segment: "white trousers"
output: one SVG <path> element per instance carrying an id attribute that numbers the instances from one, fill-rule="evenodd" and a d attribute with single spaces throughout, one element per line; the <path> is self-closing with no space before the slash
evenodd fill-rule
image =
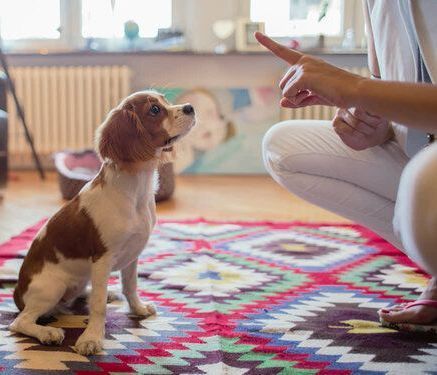
<path id="1" fill-rule="evenodd" d="M 289 191 L 308 201 L 356 222 L 369 228 L 390 242 L 404 252 L 422 268 L 433 276 L 437 276 L 437 144 L 427 147 L 410 160 L 396 142 L 389 142 L 383 145 L 362 151 L 355 151 L 346 146 L 335 133 L 330 121 L 297 120 L 282 122 L 272 127 L 266 134 L 263 141 L 263 155 L 266 168 L 275 180 Z"/>

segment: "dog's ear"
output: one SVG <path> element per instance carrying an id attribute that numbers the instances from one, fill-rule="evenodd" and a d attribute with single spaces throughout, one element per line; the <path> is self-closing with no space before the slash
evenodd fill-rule
<path id="1" fill-rule="evenodd" d="M 141 123 L 137 114 L 133 111 L 125 109 L 114 109 L 109 114 L 107 118 L 97 130 L 96 135 L 96 149 L 99 155 L 102 160 L 109 159 L 116 163 L 125 163 L 150 160 L 155 156 L 155 148 L 152 143 L 150 135 Z"/>

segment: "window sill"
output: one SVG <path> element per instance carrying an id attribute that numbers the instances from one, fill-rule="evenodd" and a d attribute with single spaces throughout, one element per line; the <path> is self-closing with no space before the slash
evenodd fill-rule
<path id="1" fill-rule="evenodd" d="M 256 56 L 269 55 L 270 53 L 262 50 L 258 51 L 231 51 L 224 53 L 218 53 L 205 51 L 179 50 L 122 50 L 116 51 L 80 50 L 72 50 L 52 51 L 42 50 L 40 51 L 5 51 L 5 54 L 9 56 L 18 56 L 22 57 L 29 56 L 49 56 L 53 57 L 60 56 L 124 56 L 161 55 L 175 55 L 198 56 Z M 367 51 L 363 49 L 356 49 L 348 50 L 336 48 L 325 48 L 323 49 L 315 48 L 303 49 L 299 51 L 308 54 L 323 56 L 326 55 L 366 55 Z"/>

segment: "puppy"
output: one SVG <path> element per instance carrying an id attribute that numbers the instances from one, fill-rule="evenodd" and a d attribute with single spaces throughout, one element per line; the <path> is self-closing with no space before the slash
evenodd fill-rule
<path id="1" fill-rule="evenodd" d="M 14 300 L 20 312 L 10 326 L 10 330 L 34 337 L 44 344 L 61 344 L 65 335 L 62 329 L 35 324 L 38 318 L 49 313 L 58 307 L 68 305 L 81 295 L 87 284 L 91 282 L 91 292 L 89 298 L 89 321 L 87 327 L 75 344 L 75 351 L 84 355 L 94 354 L 101 350 L 104 337 L 108 279 L 112 271 L 121 270 L 122 289 L 132 313 L 139 316 L 147 316 L 156 313 L 154 305 L 142 303 L 137 294 L 137 265 L 138 257 L 144 248 L 156 222 L 154 191 L 154 174 L 163 152 L 171 150 L 173 143 L 188 133 L 195 123 L 194 109 L 190 104 L 171 105 L 159 94 L 147 91 L 133 93 L 111 111 L 96 133 L 96 148 L 103 162 L 101 170 L 95 178 L 86 185 L 76 197 L 61 208 L 40 230 L 33 241 L 21 268 L 17 285 L 14 294 Z"/>

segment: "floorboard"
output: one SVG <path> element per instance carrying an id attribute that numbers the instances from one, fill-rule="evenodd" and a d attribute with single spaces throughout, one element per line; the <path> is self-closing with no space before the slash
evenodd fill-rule
<path id="1" fill-rule="evenodd" d="M 269 176 L 178 176 L 176 183 L 176 191 L 172 199 L 158 205 L 158 217 L 169 219 L 186 219 L 202 217 L 207 219 L 220 220 L 237 220 L 308 221 L 347 222 L 347 220 L 310 204 L 289 193 L 277 184 Z M 2 202 L 0 204 L 0 241 L 2 242 L 43 218 L 52 214 L 64 203 L 61 198 L 55 173 L 49 173 L 46 181 L 41 182 L 35 172 L 13 172 Z"/>

